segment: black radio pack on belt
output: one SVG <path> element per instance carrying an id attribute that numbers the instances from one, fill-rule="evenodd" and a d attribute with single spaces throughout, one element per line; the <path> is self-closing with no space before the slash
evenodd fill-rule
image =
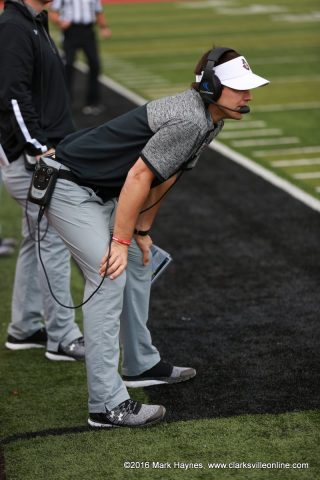
<path id="1" fill-rule="evenodd" d="M 41 160 L 36 164 L 32 179 L 28 195 L 28 200 L 34 203 L 44 207 L 48 205 L 50 201 L 55 185 L 57 178 L 58 178 L 59 170 L 47 165 Z"/>

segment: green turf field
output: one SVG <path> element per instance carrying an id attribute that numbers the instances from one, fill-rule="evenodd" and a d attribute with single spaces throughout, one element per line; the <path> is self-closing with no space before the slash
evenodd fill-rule
<path id="1" fill-rule="evenodd" d="M 113 35 L 112 39 L 104 42 L 101 47 L 104 73 L 148 100 L 183 90 L 193 81 L 193 68 L 201 54 L 213 45 L 232 46 L 247 57 L 253 70 L 272 81 L 268 87 L 255 90 L 251 114 L 241 123 L 228 125 L 228 130 L 218 138 L 229 146 L 282 176 L 320 199 L 320 142 L 318 127 L 320 123 L 320 9 L 318 0 L 304 0 L 297 2 L 290 0 L 281 0 L 277 2 L 261 1 L 256 4 L 247 0 L 200 0 L 175 3 L 116 5 L 106 5 L 105 10 Z"/>
<path id="2" fill-rule="evenodd" d="M 86 429 L 87 411 L 86 406 L 87 396 L 84 364 L 46 361 L 42 350 L 13 352 L 5 349 L 4 345 L 10 313 L 10 305 L 15 262 L 15 257 L 1 258 L 0 294 L 0 480 L 6 480 L 107 480 L 138 479 L 145 480 L 206 479 L 265 480 L 315 480 L 320 478 L 319 451 L 319 411 L 295 411 L 281 414 L 245 415 L 167 423 L 148 429 L 129 429 L 98 432 L 91 432 Z M 0 216 L 6 236 L 20 236 L 20 209 L 3 189 L 0 204 Z M 81 301 L 82 281 L 74 267 L 72 286 L 75 302 Z M 140 401 L 148 401 L 148 389 L 131 391 L 132 397 Z M 184 407 L 179 402 L 179 386 L 177 387 L 176 410 Z M 187 469 L 182 464 L 199 464 Z M 206 401 L 199 390 L 199 402 Z M 81 314 L 77 311 L 78 320 L 81 324 Z M 130 461 L 128 469 L 124 463 Z"/>
<path id="3" fill-rule="evenodd" d="M 86 390 L 84 365 L 77 363 L 45 361 L 42 350 L 13 352 L 0 347 L 0 423 L 1 439 L 6 439 L 0 447 L 0 480 L 67 480 L 76 478 L 80 480 L 135 479 L 150 480 L 193 479 L 278 480 L 316 480 L 320 474 L 318 456 L 319 434 L 319 413 L 310 411 L 296 412 L 274 415 L 245 415 L 227 418 L 216 418 L 170 423 L 147 429 L 128 429 L 97 432 L 81 431 L 86 425 Z M 1 258 L 0 346 L 4 345 L 10 309 L 11 289 L 14 272 L 15 258 Z M 20 209 L 3 190 L 0 206 L 0 217 L 6 228 L 6 235 L 18 236 L 20 228 Z M 76 303 L 81 300 L 82 283 L 75 269 L 72 285 Z M 139 389 L 131 392 L 134 399 L 148 401 L 147 392 Z M 1 450 L 5 457 L 6 477 L 3 472 Z M 69 431 L 74 427 L 81 427 L 78 433 Z M 177 398 L 177 408 L 184 408 L 179 403 Z"/>

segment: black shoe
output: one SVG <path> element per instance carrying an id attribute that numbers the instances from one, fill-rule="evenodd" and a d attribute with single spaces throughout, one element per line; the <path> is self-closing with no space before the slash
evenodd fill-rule
<path id="1" fill-rule="evenodd" d="M 183 367 L 173 366 L 161 360 L 155 366 L 148 370 L 137 376 L 122 376 L 124 382 L 127 387 L 136 388 L 140 387 L 144 387 L 162 384 L 168 384 L 177 383 L 181 382 L 186 381 L 192 378 L 196 375 L 196 370 L 192 368 L 187 367 Z"/>
<path id="2" fill-rule="evenodd" d="M 7 340 L 5 344 L 6 348 L 13 350 L 21 350 L 37 348 L 44 348 L 46 344 L 47 340 L 47 334 L 45 328 L 41 328 L 32 335 L 22 340 L 16 338 L 11 335 L 8 335 Z"/>
<path id="3" fill-rule="evenodd" d="M 152 425 L 161 421 L 165 414 L 165 407 L 158 405 L 151 405 L 141 404 L 131 399 L 128 399 L 120 404 L 112 410 L 110 411 L 106 409 L 106 413 L 89 413 L 88 424 L 92 427 L 97 428 L 120 427 L 143 427 Z"/>
<path id="4" fill-rule="evenodd" d="M 69 344 L 65 347 L 59 345 L 58 351 L 46 351 L 45 357 L 53 361 L 83 361 L 85 358 L 85 353 L 84 338 L 80 337 Z"/>

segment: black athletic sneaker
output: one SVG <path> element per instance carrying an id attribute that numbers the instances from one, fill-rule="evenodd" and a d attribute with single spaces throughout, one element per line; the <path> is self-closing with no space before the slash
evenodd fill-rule
<path id="1" fill-rule="evenodd" d="M 22 340 L 20 340 L 11 335 L 8 335 L 7 340 L 5 344 L 6 348 L 13 350 L 21 350 L 37 348 L 44 348 L 46 344 L 47 340 L 47 334 L 45 328 L 41 328 L 32 335 Z"/>
<path id="2" fill-rule="evenodd" d="M 69 344 L 65 347 L 59 345 L 58 351 L 46 351 L 45 357 L 53 361 L 83 361 L 85 358 L 85 353 L 84 338 L 80 337 Z"/>
<path id="3" fill-rule="evenodd" d="M 160 405 L 152 405 L 140 404 L 139 402 L 129 399 L 120 404 L 112 410 L 110 411 L 106 409 L 106 413 L 89 413 L 88 424 L 92 427 L 97 428 L 120 427 L 144 427 L 152 425 L 161 421 L 165 414 L 165 408 Z"/>
<path id="4" fill-rule="evenodd" d="M 181 382 L 186 381 L 192 378 L 196 375 L 196 370 L 192 368 L 187 367 L 183 367 L 173 366 L 161 360 L 155 366 L 141 374 L 137 376 L 122 376 L 124 382 L 127 387 L 136 388 L 140 387 L 144 387 L 162 384 L 168 384 L 177 383 Z"/>

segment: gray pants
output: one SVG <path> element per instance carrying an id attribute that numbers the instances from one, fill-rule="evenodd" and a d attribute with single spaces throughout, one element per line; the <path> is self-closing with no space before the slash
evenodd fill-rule
<path id="1" fill-rule="evenodd" d="M 88 302 L 83 306 L 87 377 L 89 396 L 89 411 L 93 413 L 105 412 L 104 406 L 111 409 L 130 397 L 118 372 L 119 356 L 119 337 L 123 348 L 122 372 L 127 375 L 137 375 L 155 365 L 161 359 L 158 350 L 153 346 L 150 333 L 146 325 L 148 316 L 151 281 L 151 263 L 147 266 L 142 265 L 142 252 L 134 241 L 129 249 L 128 265 L 125 272 L 113 281 L 106 277 L 101 287 Z M 116 206 L 116 199 L 105 202 L 90 189 L 66 180 L 58 179 L 47 215 L 50 222 L 70 249 L 72 255 L 82 270 L 86 280 L 84 300 L 100 285 L 99 265 L 108 248 Z M 61 166 L 56 162 L 50 162 L 55 166 Z"/>
<path id="2" fill-rule="evenodd" d="M 37 228 L 38 206 L 26 201 L 32 175 L 24 166 L 24 160 L 22 156 L 9 165 L 2 168 L 2 177 L 8 191 L 11 195 L 23 207 L 22 234 L 22 241 L 17 261 L 16 268 L 12 302 L 12 312 L 11 321 L 8 328 L 8 333 L 21 340 L 33 334 L 43 326 L 42 319 L 44 317 L 48 338 L 47 349 L 53 351 L 57 351 L 59 343 L 66 345 L 83 335 L 75 322 L 74 311 L 59 306 L 51 296 L 43 270 L 38 257 Z M 70 255 L 64 244 L 53 228 L 47 225 L 47 221 L 44 217 L 41 222 L 41 251 L 41 256 L 45 265 L 53 290 L 62 302 L 67 305 L 72 305 L 72 299 L 70 293 Z"/>

